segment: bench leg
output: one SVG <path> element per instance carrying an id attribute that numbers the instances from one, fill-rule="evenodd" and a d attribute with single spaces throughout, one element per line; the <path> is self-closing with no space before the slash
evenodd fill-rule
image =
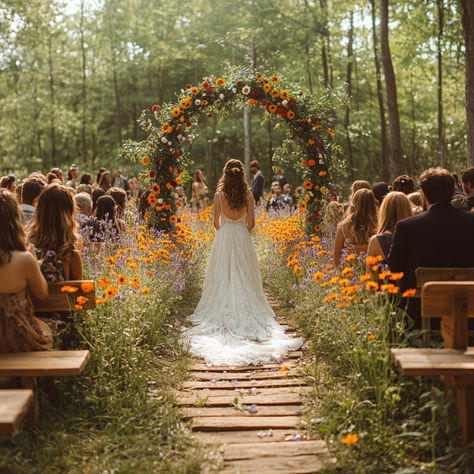
<path id="1" fill-rule="evenodd" d="M 470 442 L 474 441 L 474 386 L 464 386 L 464 387 L 455 388 L 457 405 L 458 424 L 462 437 L 464 446 L 467 446 Z"/>
<path id="2" fill-rule="evenodd" d="M 36 377 L 21 377 L 21 384 L 22 388 L 32 389 L 34 398 L 32 403 L 25 418 L 26 426 L 35 426 L 38 424 L 39 416 L 39 405 L 38 392 L 37 381 Z"/>
<path id="3" fill-rule="evenodd" d="M 466 349 L 468 341 L 468 322 L 467 297 L 455 293 L 451 298 L 451 316 L 442 318 L 441 328 L 441 332 L 444 342 L 445 348 L 460 349 Z"/>

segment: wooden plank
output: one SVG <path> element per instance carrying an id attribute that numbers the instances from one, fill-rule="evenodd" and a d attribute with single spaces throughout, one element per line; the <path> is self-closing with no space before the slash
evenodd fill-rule
<path id="1" fill-rule="evenodd" d="M 271 379 L 291 377 L 296 377 L 300 376 L 296 370 L 291 368 L 286 371 L 268 371 L 256 372 L 256 371 L 240 373 L 232 373 L 196 372 L 192 373 L 193 377 L 199 380 L 248 380 Z"/>
<path id="2" fill-rule="evenodd" d="M 305 439 L 305 435 L 294 429 L 283 429 L 253 430 L 234 431 L 198 431 L 193 434 L 202 444 L 226 444 L 249 443 L 249 442 L 262 444 L 265 443 L 279 441 L 284 441 L 290 439 Z M 295 443 L 300 441 L 291 441 Z"/>
<path id="3" fill-rule="evenodd" d="M 205 417 L 248 416 L 298 416 L 302 414 L 302 409 L 300 405 L 284 405 L 282 406 L 256 406 L 256 413 L 251 413 L 248 411 L 240 410 L 235 407 L 214 407 L 192 408 L 182 408 L 185 418 Z"/>
<path id="4" fill-rule="evenodd" d="M 224 447 L 223 457 L 225 461 L 229 461 L 260 458 L 269 456 L 274 457 L 284 454 L 285 457 L 289 457 L 305 455 L 328 454 L 328 450 L 325 442 L 321 440 L 309 440 L 296 442 L 292 441 L 272 442 L 263 445 L 260 443 L 251 443 L 231 444 Z"/>
<path id="5" fill-rule="evenodd" d="M 192 426 L 193 430 L 207 431 L 226 430 L 264 429 L 277 428 L 289 428 L 296 427 L 301 419 L 297 416 L 276 416 L 258 417 L 236 416 L 234 417 L 196 417 L 192 419 Z"/>
<path id="6" fill-rule="evenodd" d="M 91 280 L 70 280 L 72 281 L 67 281 L 48 283 L 48 296 L 46 299 L 41 301 L 32 297 L 34 308 L 36 312 L 70 311 L 75 309 L 76 298 L 81 295 L 89 300 L 81 306 L 83 310 L 96 308 L 96 303 L 95 288 L 89 292 L 83 292 L 81 288 L 82 283 L 96 284 Z M 73 293 L 63 292 L 60 290 L 65 286 L 70 286 L 78 289 L 79 290 Z"/>
<path id="7" fill-rule="evenodd" d="M 177 397 L 177 402 L 179 406 L 189 405 L 216 406 L 228 406 L 233 404 L 235 398 L 237 397 L 239 403 L 247 404 L 268 405 L 291 404 L 301 404 L 301 398 L 299 393 L 289 393 L 287 394 L 257 395 L 256 396 L 250 395 L 238 396 L 234 394 L 233 396 L 213 396 L 201 398 L 193 394 L 191 395 L 185 395 Z"/>
<path id="8" fill-rule="evenodd" d="M 45 351 L 29 352 L 9 354 L 0 354 L 0 376 L 13 376 L 32 377 L 80 375 L 89 358 L 89 350 L 78 350 L 76 351 Z"/>
<path id="9" fill-rule="evenodd" d="M 316 455 L 301 455 L 303 456 L 289 457 L 282 456 L 274 457 L 268 457 L 255 459 L 231 461 L 225 463 L 224 469 L 220 470 L 221 473 L 237 473 L 242 474 L 246 473 L 273 474 L 290 473 L 295 474 L 316 473 L 321 472 L 324 466 L 323 459 Z M 258 465 L 258 469 L 256 471 L 256 465 Z"/>
<path id="10" fill-rule="evenodd" d="M 294 393 L 303 394 L 309 393 L 313 390 L 309 387 L 301 386 L 297 386 L 293 387 L 283 387 L 261 388 L 257 388 L 254 390 L 246 388 L 240 389 L 225 389 L 209 390 L 210 389 L 175 391 L 176 396 L 192 396 L 194 395 L 199 398 L 212 397 L 232 396 L 233 397 L 237 396 L 239 397 L 245 395 L 259 395 L 264 396 L 278 394 Z"/>
<path id="11" fill-rule="evenodd" d="M 191 365 L 190 370 L 199 372 L 203 371 L 210 372 L 221 372 L 225 371 L 230 372 L 238 372 L 258 370 L 279 369 L 282 367 L 289 367 L 293 368 L 297 366 L 297 362 L 293 359 L 284 359 L 281 363 L 275 364 L 270 364 L 259 366 L 228 367 L 226 366 L 207 366 L 205 363 L 197 362 Z"/>
<path id="12" fill-rule="evenodd" d="M 227 389 L 244 388 L 250 388 L 255 387 L 259 388 L 264 387 L 280 387 L 301 386 L 306 384 L 302 378 L 278 378 L 276 379 L 269 379 L 250 381 L 241 380 L 235 381 L 222 380 L 213 382 L 207 381 L 187 381 L 182 384 L 184 389 L 209 389 L 211 390 L 229 388 Z"/>
<path id="13" fill-rule="evenodd" d="M 395 361 L 404 375 L 410 376 L 423 375 L 447 375 L 452 376 L 457 375 L 461 376 L 466 375 L 474 375 L 474 352 L 472 347 L 468 351 L 452 349 L 428 349 L 405 348 L 401 349 L 392 349 L 391 352 Z"/>
<path id="14" fill-rule="evenodd" d="M 301 351 L 291 351 L 286 354 L 286 358 L 293 359 L 298 359 L 302 357 L 303 356 L 303 352 Z M 203 358 L 201 357 L 197 357 L 194 359 L 199 360 L 203 360 Z"/>
<path id="15" fill-rule="evenodd" d="M 470 267 L 462 268 L 434 267 L 418 267 L 415 272 L 417 283 L 417 287 L 422 288 L 424 284 L 428 282 L 449 281 L 474 281 L 474 268 Z"/>
<path id="16" fill-rule="evenodd" d="M 474 317 L 474 281 L 442 282 L 429 282 L 424 284 L 422 291 L 422 317 L 445 317 L 452 316 L 452 298 L 455 293 L 457 298 L 462 297 L 468 299 L 467 308 L 468 317 Z"/>
<path id="17" fill-rule="evenodd" d="M 14 433 L 25 416 L 34 399 L 34 394 L 33 390 L 25 389 L 7 389 L 5 390 L 0 390 L 0 433 L 5 434 L 10 434 Z"/>

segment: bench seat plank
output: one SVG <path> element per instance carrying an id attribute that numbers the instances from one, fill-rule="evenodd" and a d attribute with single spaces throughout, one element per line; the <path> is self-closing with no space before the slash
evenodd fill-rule
<path id="1" fill-rule="evenodd" d="M 391 352 L 397 365 L 405 376 L 431 375 L 443 375 L 458 376 L 473 375 L 474 371 L 474 347 L 470 347 L 466 350 L 448 349 L 406 348 L 398 349 L 392 349 Z"/>
<path id="2" fill-rule="evenodd" d="M 0 376 L 38 377 L 47 376 L 67 376 L 78 375 L 81 373 L 89 358 L 89 350 L 74 350 L 72 351 L 44 351 L 4 354 L 0 354 Z"/>
<path id="3" fill-rule="evenodd" d="M 95 288 L 88 292 L 87 293 L 82 291 L 81 286 L 84 283 L 95 284 L 95 282 L 91 280 L 67 280 L 69 281 L 53 282 L 48 282 L 48 296 L 45 300 L 41 301 L 37 299 L 32 295 L 32 299 L 35 312 L 45 312 L 68 311 L 75 310 L 75 305 L 77 297 L 82 296 L 88 299 L 82 306 L 82 310 L 94 309 L 96 306 L 96 299 Z M 77 288 L 77 291 L 73 293 L 63 292 L 62 288 L 66 286 Z"/>
<path id="4" fill-rule="evenodd" d="M 0 390 L 0 433 L 5 434 L 13 434 L 16 430 L 27 412 L 34 399 L 34 395 L 33 390 L 25 389 L 9 389 L 7 390 Z"/>

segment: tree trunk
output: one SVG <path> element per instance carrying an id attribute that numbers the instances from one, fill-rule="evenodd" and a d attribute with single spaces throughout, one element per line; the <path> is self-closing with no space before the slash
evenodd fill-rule
<path id="1" fill-rule="evenodd" d="M 86 129 L 86 115 L 87 105 L 86 62 L 86 55 L 84 35 L 84 0 L 81 1 L 80 24 L 80 38 L 82 57 L 82 92 L 81 96 L 82 100 L 81 133 L 81 148 L 82 160 L 85 165 L 87 165 L 87 152 Z"/>
<path id="2" fill-rule="evenodd" d="M 213 164 L 213 160 L 214 156 L 213 151 L 213 147 L 215 140 L 217 126 L 217 122 L 215 117 L 213 114 L 212 121 L 212 127 L 211 138 L 207 140 L 207 152 L 208 164 L 207 168 L 208 182 L 214 183 Z"/>
<path id="3" fill-rule="evenodd" d="M 50 35 L 48 38 L 48 58 L 49 74 L 50 96 L 51 105 L 50 124 L 51 151 L 51 168 L 55 167 L 57 166 L 56 159 L 56 144 L 55 121 L 55 89 L 54 76 L 52 56 L 52 39 Z"/>
<path id="4" fill-rule="evenodd" d="M 377 89 L 377 96 L 378 100 L 381 129 L 382 169 L 382 177 L 385 182 L 390 183 L 389 157 L 389 149 L 387 139 L 387 130 L 385 114 L 383 91 L 381 77 L 381 71 L 380 62 L 378 54 L 378 43 L 376 29 L 376 17 L 375 0 L 371 0 L 372 29 L 373 31 L 373 41 L 374 59 L 376 71 Z"/>
<path id="5" fill-rule="evenodd" d="M 267 124 L 268 136 L 268 140 L 269 138 L 268 145 L 268 160 L 270 172 L 271 174 L 273 167 L 273 152 L 272 131 L 272 127 L 273 129 L 272 123 L 270 119 L 269 118 Z"/>
<path id="6" fill-rule="evenodd" d="M 249 167 L 251 159 L 251 117 L 250 106 L 246 105 L 244 109 L 244 161 L 247 177 L 247 179 L 250 179 L 250 171 Z M 249 50 L 249 60 L 250 70 L 253 74 L 255 71 L 255 48 L 254 37 L 252 36 L 250 41 Z"/>
<path id="7" fill-rule="evenodd" d="M 444 0 L 437 0 L 438 14 L 438 162 L 441 167 L 444 165 L 444 135 L 443 112 L 443 78 L 442 61 L 443 57 L 442 54 L 443 40 L 444 18 Z"/>
<path id="8" fill-rule="evenodd" d="M 381 25 L 380 29 L 382 60 L 385 78 L 385 82 L 387 97 L 388 108 L 389 130 L 390 160 L 390 169 L 392 178 L 395 178 L 403 173 L 403 167 L 399 115 L 397 99 L 396 81 L 390 52 L 388 32 L 388 4 L 389 0 L 381 0 Z"/>
<path id="9" fill-rule="evenodd" d="M 307 73 L 308 87 L 308 88 L 312 95 L 313 89 L 311 73 L 310 59 L 309 48 L 309 40 L 310 39 L 306 38 L 305 43 L 306 64 Z"/>
<path id="10" fill-rule="evenodd" d="M 347 88 L 349 99 L 352 95 L 352 77 L 353 55 L 353 9 L 350 14 L 350 23 L 348 43 L 347 50 L 347 72 L 346 76 Z M 354 166 L 352 145 L 349 128 L 350 124 L 350 104 L 347 104 L 346 110 L 344 124 L 346 132 L 349 160 L 351 171 L 351 178 L 354 182 Z"/>
<path id="11" fill-rule="evenodd" d="M 467 167 L 474 167 L 474 2 L 471 0 L 461 0 L 461 13 L 465 44 L 465 57 L 466 79 L 465 89 L 466 99 L 467 154 Z"/>
<path id="12" fill-rule="evenodd" d="M 122 116 L 121 107 L 120 96 L 119 91 L 117 74 L 115 62 L 115 53 L 116 52 L 112 51 L 113 57 L 113 76 L 114 88 L 116 104 L 116 112 L 117 132 L 118 146 L 121 147 L 122 143 L 122 139 L 121 116 Z"/>

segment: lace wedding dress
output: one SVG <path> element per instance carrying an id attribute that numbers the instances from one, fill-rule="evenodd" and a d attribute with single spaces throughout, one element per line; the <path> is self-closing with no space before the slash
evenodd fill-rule
<path id="1" fill-rule="evenodd" d="M 191 354 L 204 357 L 207 365 L 223 365 L 231 367 L 263 364 L 281 361 L 288 350 L 296 350 L 302 345 L 301 338 L 292 338 L 286 335 L 281 327 L 274 319 L 274 313 L 265 296 L 257 256 L 251 236 L 247 228 L 246 214 L 236 220 L 230 219 L 224 215 L 221 204 L 221 225 L 216 234 L 208 261 L 202 297 L 193 315 L 188 318 L 195 325 L 184 332 L 183 338 L 189 345 Z"/>

